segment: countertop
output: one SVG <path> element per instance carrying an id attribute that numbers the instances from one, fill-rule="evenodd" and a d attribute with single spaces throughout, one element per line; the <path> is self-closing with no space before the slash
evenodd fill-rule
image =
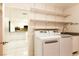
<path id="1" fill-rule="evenodd" d="M 74 36 L 79 36 L 79 33 L 73 32 L 61 32 L 61 34 L 68 34 Z"/>

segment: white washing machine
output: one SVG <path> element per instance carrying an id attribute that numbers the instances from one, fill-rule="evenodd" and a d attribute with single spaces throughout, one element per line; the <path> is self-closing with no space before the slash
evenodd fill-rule
<path id="1" fill-rule="evenodd" d="M 34 44 L 34 48 L 35 56 L 72 56 L 72 39 L 70 35 L 61 35 L 60 33 L 56 32 L 55 32 L 52 30 L 36 30 L 35 33 Z"/>
<path id="2" fill-rule="evenodd" d="M 59 43 L 60 36 L 58 35 L 54 35 L 53 31 L 49 30 L 37 30 L 36 32 L 35 30 L 35 35 L 34 48 L 35 56 L 59 56 L 60 54 L 60 41 Z M 51 32 L 51 33 L 50 34 L 50 32 Z"/>

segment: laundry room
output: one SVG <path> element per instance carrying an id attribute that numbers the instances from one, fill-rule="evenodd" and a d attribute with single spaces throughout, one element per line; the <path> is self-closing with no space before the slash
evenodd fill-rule
<path id="1" fill-rule="evenodd" d="M 66 37 L 63 35 L 71 35 L 71 39 L 70 41 L 69 38 L 64 38 L 64 40 L 62 40 L 59 42 L 61 43 L 60 46 L 60 52 L 62 52 L 58 54 L 61 56 L 66 56 L 70 55 L 68 56 L 73 55 L 73 56 L 75 55 L 77 56 L 78 55 L 79 47 L 79 35 L 78 30 L 79 30 L 78 26 L 79 28 L 79 22 L 78 24 L 79 20 L 78 20 L 79 18 L 77 17 L 78 15 L 79 10 L 78 12 L 78 10 L 79 4 L 74 4 L 70 3 L 72 4 L 34 4 L 34 9 L 32 5 L 32 11 L 31 16 L 34 16 L 30 19 L 29 24 L 29 37 L 28 37 L 30 40 L 30 49 L 31 55 L 36 55 L 40 56 L 38 55 L 43 55 L 43 51 L 39 48 L 42 48 L 43 50 L 43 47 L 37 47 L 39 46 L 37 42 L 37 45 L 34 40 L 35 40 L 35 33 L 34 33 L 37 28 L 39 31 L 40 32 L 45 30 L 45 32 L 47 28 L 47 31 L 50 31 L 51 28 L 53 32 L 55 28 L 56 29 L 58 33 L 64 37 Z M 54 49 L 56 48 L 50 48 L 52 49 L 51 51 L 50 49 L 46 50 L 47 51 L 50 50 L 47 54 L 46 56 L 48 56 L 49 53 L 49 57 L 50 56 L 53 55 L 54 57 L 55 53 L 54 55 L 52 54 L 50 52 L 54 53 L 52 51 Z M 36 36 L 38 35 L 38 37 L 42 35 L 43 34 L 39 34 L 40 33 L 36 34 Z M 68 40 L 67 42 L 65 39 L 68 39 Z M 71 49 L 66 49 L 66 48 L 70 48 Z M 66 53 L 66 52 L 70 52 L 71 53 Z M 41 54 L 39 51 L 41 50 Z M 39 9 L 38 7 L 39 5 Z M 45 35 L 44 33 L 43 35 Z M 38 40 L 40 40 L 39 38 Z"/>
<path id="2" fill-rule="evenodd" d="M 4 16 L 5 18 L 3 22 L 4 24 L 3 28 L 4 32 L 4 37 L 3 41 L 5 42 L 3 49 L 4 47 L 4 55 L 12 55 L 16 56 L 18 55 L 25 56 L 23 55 L 28 56 L 78 56 L 79 54 L 79 4 L 77 3 L 9 3 L 11 4 L 5 3 L 4 6 L 5 8 L 4 13 L 5 11 L 5 16 Z M 12 45 L 12 46 L 9 45 L 13 44 Z M 18 53 L 15 52 L 18 51 Z"/>

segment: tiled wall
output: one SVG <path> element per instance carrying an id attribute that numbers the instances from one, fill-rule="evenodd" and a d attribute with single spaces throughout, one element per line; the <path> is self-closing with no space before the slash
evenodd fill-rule
<path id="1" fill-rule="evenodd" d="M 57 23 L 51 22 L 39 21 L 30 21 L 30 26 L 35 29 L 43 29 L 41 28 L 46 29 L 55 29 L 55 28 L 59 29 L 60 32 L 62 32 L 63 27 L 62 23 Z"/>

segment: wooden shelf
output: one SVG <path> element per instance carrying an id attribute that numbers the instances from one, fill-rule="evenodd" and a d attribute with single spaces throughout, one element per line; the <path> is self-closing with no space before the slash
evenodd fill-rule
<path id="1" fill-rule="evenodd" d="M 52 10 L 47 10 L 36 8 L 31 8 L 31 11 L 37 13 L 45 14 L 49 15 L 60 16 L 65 17 L 69 16 L 69 15 L 61 13 L 60 15 L 60 13 L 56 13 L 54 9 L 54 11 Z"/>
<path id="2" fill-rule="evenodd" d="M 57 23 L 68 24 L 79 24 L 79 23 L 68 22 L 64 21 L 51 21 L 45 20 L 47 21 L 43 20 L 37 20 L 33 19 L 35 20 L 31 19 L 30 21 L 39 22 L 48 22 Z"/>

